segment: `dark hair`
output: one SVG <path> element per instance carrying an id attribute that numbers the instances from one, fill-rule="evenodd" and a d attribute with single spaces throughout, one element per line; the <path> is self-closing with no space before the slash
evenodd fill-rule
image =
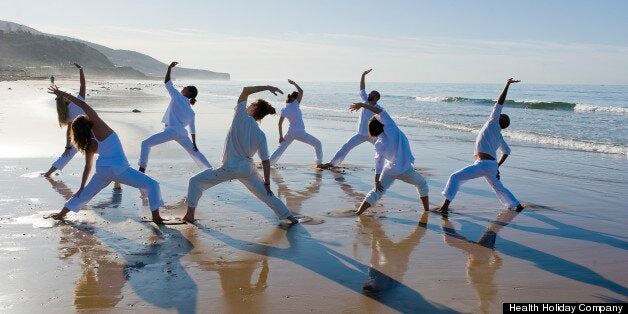
<path id="1" fill-rule="evenodd" d="M 190 102 L 193 106 L 196 102 L 196 98 L 198 94 L 198 89 L 194 86 L 186 86 L 186 87 L 189 91 L 191 95 L 190 100 Z"/>
<path id="2" fill-rule="evenodd" d="M 500 126 L 502 129 L 506 129 L 510 124 L 510 120 L 508 115 L 504 114 L 500 114 L 499 122 Z"/>
<path id="3" fill-rule="evenodd" d="M 381 96 L 379 92 L 374 90 L 370 92 L 375 95 L 377 97 L 376 101 L 377 101 L 382 98 L 381 97 Z"/>
<path id="4" fill-rule="evenodd" d="M 87 116 L 81 115 L 76 118 L 72 123 L 71 128 L 71 136 L 72 142 L 77 149 L 83 153 L 87 150 L 90 144 L 93 137 L 92 131 L 93 123 Z"/>
<path id="5" fill-rule="evenodd" d="M 376 137 L 383 133 L 384 129 L 384 124 L 383 124 L 378 120 L 376 118 L 372 118 L 369 123 L 369 133 L 371 136 Z"/>
<path id="6" fill-rule="evenodd" d="M 293 92 L 287 95 L 286 103 L 291 103 L 298 98 L 299 94 L 297 91 L 293 91 Z"/>
<path id="7" fill-rule="evenodd" d="M 276 114 L 276 109 L 265 100 L 261 99 L 257 99 L 257 100 L 250 104 L 250 105 L 247 109 L 248 114 L 252 117 L 257 121 L 262 120 L 266 115 L 271 114 Z"/>

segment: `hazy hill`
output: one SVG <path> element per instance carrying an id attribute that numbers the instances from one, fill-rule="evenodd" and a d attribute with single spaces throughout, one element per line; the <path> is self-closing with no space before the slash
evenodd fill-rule
<path id="1" fill-rule="evenodd" d="M 24 25 L 0 20 L 0 31 L 5 31 L 0 37 L 0 69 L 5 68 L 10 65 L 14 67 L 50 66 L 67 68 L 68 62 L 78 62 L 98 74 L 109 76 L 114 75 L 119 75 L 125 78 L 148 77 L 162 78 L 168 65 L 152 57 L 135 51 L 116 49 L 85 41 L 65 36 L 46 34 Z M 229 80 L 230 74 L 198 69 L 178 68 L 177 77 L 200 79 Z"/>

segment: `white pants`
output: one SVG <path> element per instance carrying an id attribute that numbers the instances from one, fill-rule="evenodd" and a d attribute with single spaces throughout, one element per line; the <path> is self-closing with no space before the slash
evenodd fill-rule
<path id="1" fill-rule="evenodd" d="M 368 136 L 366 136 L 359 134 L 357 134 L 352 137 L 343 145 L 330 162 L 332 165 L 336 166 L 342 163 L 345 158 L 350 151 L 357 146 L 365 142 L 369 142 L 374 144 L 377 138 Z"/>
<path id="2" fill-rule="evenodd" d="M 374 187 L 366 196 L 364 201 L 369 203 L 370 205 L 374 205 L 383 195 L 388 188 L 393 184 L 395 180 L 400 180 L 407 183 L 414 185 L 416 188 L 420 197 L 428 196 L 429 190 L 427 182 L 421 174 L 415 171 L 413 167 L 411 167 L 406 171 L 399 175 L 385 175 L 380 178 L 380 182 L 384 189 L 382 192 L 378 191 Z"/>
<path id="3" fill-rule="evenodd" d="M 494 160 L 477 160 L 472 164 L 452 174 L 449 179 L 442 193 L 446 199 L 452 201 L 462 184 L 471 179 L 480 177 L 484 177 L 488 183 L 495 192 L 500 202 L 509 208 L 516 208 L 520 203 L 515 197 L 502 183 L 497 177 L 498 171 L 498 163 Z"/>
<path id="4" fill-rule="evenodd" d="M 322 162 L 323 155 L 321 142 L 315 137 L 311 135 L 304 130 L 297 131 L 289 131 L 284 138 L 284 140 L 270 157 L 270 163 L 275 164 L 291 143 L 295 140 L 311 145 L 315 148 L 316 158 L 316 164 L 321 164 Z"/>
<path id="5" fill-rule="evenodd" d="M 279 219 L 285 219 L 292 214 L 283 202 L 277 197 L 273 195 L 268 195 L 262 179 L 252 164 L 243 164 L 239 166 L 229 167 L 223 166 L 217 169 L 211 169 L 203 171 L 192 177 L 189 181 L 187 200 L 188 207 L 196 208 L 199 200 L 204 191 L 220 183 L 227 181 L 236 179 L 243 183 L 249 191 L 271 208 Z"/>
<path id="6" fill-rule="evenodd" d="M 52 166 L 59 170 L 62 170 L 76 154 L 78 152 L 77 148 L 72 145 L 67 156 L 66 157 L 63 153 L 52 165 Z"/>
<path id="7" fill-rule="evenodd" d="M 166 142 L 174 140 L 180 144 L 188 153 L 200 168 L 203 170 L 212 168 L 210 164 L 203 154 L 199 151 L 194 151 L 193 143 L 189 137 L 187 131 L 183 128 L 175 128 L 167 127 L 161 132 L 153 135 L 145 139 L 141 144 L 141 148 L 139 166 L 145 168 L 147 167 L 149 154 L 152 147 Z"/>
<path id="8" fill-rule="evenodd" d="M 74 196 L 66 202 L 65 207 L 76 213 L 95 196 L 99 192 L 114 181 L 140 189 L 144 194 L 148 196 L 149 206 L 151 211 L 158 210 L 163 204 L 160 189 L 158 182 L 154 180 L 145 174 L 138 171 L 127 166 L 128 167 L 97 167 L 95 173 L 83 190 L 80 195 Z"/>

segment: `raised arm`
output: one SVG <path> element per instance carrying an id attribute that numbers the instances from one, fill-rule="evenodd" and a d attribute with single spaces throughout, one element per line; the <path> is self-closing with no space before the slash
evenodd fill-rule
<path id="1" fill-rule="evenodd" d="M 363 108 L 371 111 L 376 114 L 378 114 L 382 112 L 383 110 L 379 108 L 374 106 L 367 103 L 355 103 L 349 107 L 350 111 L 354 112 L 359 110 Z"/>
<path id="2" fill-rule="evenodd" d="M 101 140 L 106 138 L 113 131 L 98 115 L 86 102 L 68 93 L 59 90 L 57 86 L 55 85 L 48 88 L 48 93 L 54 94 L 58 97 L 62 97 L 67 100 L 75 104 L 81 108 L 85 112 L 88 117 L 93 123 L 94 135 Z"/>
<path id="3" fill-rule="evenodd" d="M 282 143 L 284 141 L 283 132 L 283 123 L 285 119 L 283 116 L 281 117 L 280 118 L 278 123 L 279 135 L 279 143 Z"/>
<path id="4" fill-rule="evenodd" d="M 73 65 L 77 67 L 79 69 L 80 79 L 80 86 L 79 95 L 84 99 L 85 99 L 86 91 L 86 82 L 83 70 L 81 66 L 77 63 L 73 63 Z"/>
<path id="5" fill-rule="evenodd" d="M 500 95 L 496 104 L 503 105 L 506 99 L 507 93 L 510 85 L 514 83 L 518 83 L 521 81 L 519 80 L 514 80 L 513 78 L 509 78 L 506 83 L 501 94 Z"/>
<path id="6" fill-rule="evenodd" d="M 289 79 L 288 82 L 294 86 L 297 90 L 298 94 L 299 94 L 296 100 L 297 100 L 298 103 L 301 103 L 303 96 L 303 89 L 296 83 L 292 80 Z"/>
<path id="7" fill-rule="evenodd" d="M 283 93 L 279 88 L 272 86 L 247 86 L 249 87 L 244 87 L 238 99 L 238 103 L 243 101 L 247 101 L 248 97 L 253 94 L 264 91 L 268 91 L 274 94 L 275 95 L 279 94 L 283 94 Z"/>
<path id="8" fill-rule="evenodd" d="M 172 62 L 168 67 L 167 71 L 165 76 L 164 83 L 169 83 L 167 82 L 171 81 L 171 72 L 172 68 L 173 68 L 179 63 L 177 62 Z"/>
<path id="9" fill-rule="evenodd" d="M 365 79 L 366 75 L 370 73 L 373 70 L 371 69 L 364 71 L 361 76 L 360 85 L 360 90 L 365 90 Z"/>

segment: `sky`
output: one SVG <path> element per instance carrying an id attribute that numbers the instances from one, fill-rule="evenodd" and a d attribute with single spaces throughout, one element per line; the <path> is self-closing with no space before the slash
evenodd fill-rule
<path id="1" fill-rule="evenodd" d="M 135 50 L 152 56 L 164 62 L 179 61 L 181 66 L 199 68 L 231 73 L 233 80 L 280 80 L 291 78 L 301 81 L 356 81 L 364 69 L 374 68 L 372 81 L 450 83 L 496 83 L 513 76 L 531 83 L 578 84 L 628 84 L 628 1 L 512 1 L 508 0 L 496 1 L 372 1 L 368 0 L 268 1 L 160 1 L 70 1 L 0 0 L 0 19 L 27 25 L 43 32 L 74 37 L 119 49 Z"/>

